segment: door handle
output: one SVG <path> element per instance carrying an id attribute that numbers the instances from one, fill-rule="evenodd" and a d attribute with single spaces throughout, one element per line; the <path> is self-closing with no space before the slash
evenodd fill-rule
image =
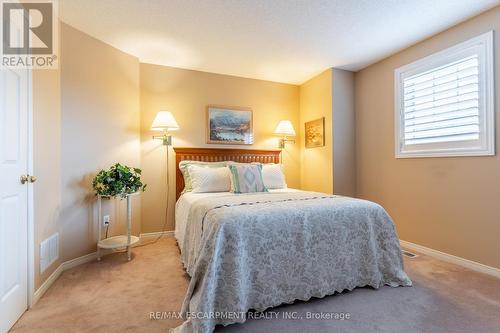
<path id="1" fill-rule="evenodd" d="M 21 174 L 20 179 L 21 184 L 26 184 L 28 182 L 29 178 L 29 176 L 27 175 L 22 175 Z"/>
<path id="2" fill-rule="evenodd" d="M 37 181 L 37 177 L 35 176 L 26 175 L 22 175 L 21 174 L 20 179 L 21 184 L 26 184 L 28 182 L 33 183 Z"/>

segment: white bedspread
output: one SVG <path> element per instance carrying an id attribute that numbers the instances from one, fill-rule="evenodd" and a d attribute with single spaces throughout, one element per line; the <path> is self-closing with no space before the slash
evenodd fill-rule
<path id="1" fill-rule="evenodd" d="M 206 198 L 215 197 L 234 196 L 234 194 L 229 192 L 201 193 L 188 192 L 180 196 L 176 204 L 175 215 L 175 236 L 179 245 L 179 249 L 183 249 L 183 241 L 188 220 L 190 209 L 196 201 Z M 291 188 L 287 188 L 285 189 L 280 189 L 268 190 L 272 193 L 277 193 L 298 192 L 299 190 Z"/>
<path id="2" fill-rule="evenodd" d="M 191 279 L 182 310 L 183 315 L 188 320 L 172 331 L 184 333 L 210 333 L 217 324 L 226 325 L 247 320 L 244 315 L 250 308 L 259 311 L 296 300 L 308 300 L 312 297 L 320 297 L 363 286 L 378 288 L 383 285 L 398 286 L 411 286 L 411 281 L 404 271 L 399 241 L 390 217 L 381 206 L 369 201 L 311 192 L 296 191 L 288 193 L 271 193 L 236 195 L 227 193 L 196 195 L 189 195 L 178 202 L 179 216 L 177 236 L 180 240 L 181 258 Z M 225 316 L 229 313 L 243 314 L 243 316 Z M 194 313 L 208 316 L 189 316 Z"/>

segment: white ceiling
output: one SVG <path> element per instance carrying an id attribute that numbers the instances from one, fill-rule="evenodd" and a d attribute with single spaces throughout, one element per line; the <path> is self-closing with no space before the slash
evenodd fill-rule
<path id="1" fill-rule="evenodd" d="M 235 0 L 60 0 L 60 16 L 63 21 L 86 33 L 138 58 L 143 62 L 287 83 L 300 84 L 325 69 L 335 67 L 356 71 L 383 58 L 494 6 L 500 4 L 500 0 Z"/>

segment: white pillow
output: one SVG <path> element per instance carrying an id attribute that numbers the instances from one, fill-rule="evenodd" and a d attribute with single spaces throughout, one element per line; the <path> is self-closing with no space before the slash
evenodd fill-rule
<path id="1" fill-rule="evenodd" d="M 230 178 L 230 172 L 228 167 L 217 167 L 209 168 L 193 165 L 188 166 L 188 171 L 191 179 L 192 187 L 193 188 L 192 192 L 198 193 L 213 192 L 229 192 L 231 187 Z"/>
<path id="2" fill-rule="evenodd" d="M 287 186 L 281 164 L 263 164 L 262 173 L 263 180 L 264 184 L 267 189 L 282 189 L 287 188 Z"/>

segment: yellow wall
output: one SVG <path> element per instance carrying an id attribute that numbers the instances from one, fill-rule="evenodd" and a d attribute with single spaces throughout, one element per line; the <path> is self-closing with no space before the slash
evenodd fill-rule
<path id="1" fill-rule="evenodd" d="M 332 98 L 332 115 L 333 147 L 333 190 L 334 194 L 349 196 L 355 197 L 356 193 L 356 171 L 355 136 L 355 121 L 354 98 L 354 73 L 349 71 L 338 69 L 333 69 Z"/>
<path id="2" fill-rule="evenodd" d="M 39 245 L 44 239 L 61 230 L 60 211 L 61 198 L 60 177 L 61 170 L 60 166 L 61 128 L 60 87 L 60 70 L 33 70 L 33 134 L 34 138 L 33 157 L 33 173 L 38 178 L 33 187 L 34 191 L 34 221 L 35 281 L 35 287 L 38 288 L 44 280 L 48 278 L 61 262 L 60 259 L 40 275 L 39 266 Z"/>
<path id="3" fill-rule="evenodd" d="M 278 149 L 278 138 L 272 134 L 280 119 L 290 119 L 297 131 L 299 126 L 299 90 L 298 86 L 210 73 L 146 64 L 140 64 L 141 97 L 141 121 L 142 163 L 144 179 L 149 189 L 142 195 L 142 232 L 153 232 L 162 230 L 165 222 L 166 190 L 166 152 L 160 141 L 152 140 L 151 136 L 156 133 L 150 131 L 151 124 L 158 110 L 166 110 L 172 112 L 180 126 L 180 130 L 173 132 L 173 147 L 195 147 L 265 149 Z M 253 109 L 254 133 L 254 144 L 246 146 L 226 146 L 206 144 L 206 108 L 208 104 L 249 107 Z M 300 187 L 300 150 L 298 144 L 288 144 L 283 154 L 286 177 L 289 187 Z M 174 230 L 173 208 L 175 204 L 175 164 L 173 151 L 171 149 L 169 166 L 170 184 L 169 220 L 164 230 Z"/>
<path id="4" fill-rule="evenodd" d="M 496 101 L 497 111 L 500 103 L 500 6 L 392 56 L 355 74 L 355 92 L 357 139 L 356 145 L 357 159 L 357 195 L 377 202 L 385 207 L 394 219 L 401 239 L 495 267 L 500 268 L 500 247 L 498 238 L 500 234 L 500 157 L 498 152 L 500 145 L 500 116 L 496 115 L 497 140 L 497 155 L 490 157 L 412 158 L 408 159 L 395 159 L 394 151 L 394 69 L 491 30 L 495 30 L 495 57 Z"/>
<path id="5" fill-rule="evenodd" d="M 133 166 L 140 167 L 140 147 L 139 126 L 140 122 L 139 101 L 139 72 L 138 59 L 122 52 L 67 25 L 62 24 L 60 65 L 61 77 L 61 201 L 60 221 L 61 226 L 60 249 L 61 259 L 64 261 L 96 251 L 97 225 L 96 205 L 91 184 L 94 175 L 100 170 L 118 162 Z M 125 201 L 106 202 L 105 213 L 111 215 L 110 234 L 124 230 L 126 216 Z M 140 228 L 140 197 L 135 197 L 134 202 L 134 233 L 138 235 Z M 44 149 L 51 150 L 52 146 Z"/>
<path id="6" fill-rule="evenodd" d="M 301 151 L 301 189 L 310 190 L 328 193 L 333 193 L 333 164 L 332 133 L 332 69 L 329 69 L 306 82 L 300 86 L 300 126 L 299 130 L 301 139 L 296 142 L 300 145 Z M 304 127 L 305 122 L 317 119 L 325 116 L 325 147 L 305 148 Z"/>
<path id="7" fill-rule="evenodd" d="M 34 174 L 39 178 L 34 185 L 35 290 L 39 287 L 62 262 L 96 251 L 97 221 L 95 198 L 92 194 L 91 181 L 94 174 L 101 168 L 108 167 L 117 161 L 135 166 L 140 166 L 139 114 L 139 65 L 138 60 L 65 24 L 61 24 L 60 34 L 61 44 L 60 66 L 58 70 L 33 70 Z M 56 232 L 60 233 L 60 258 L 41 274 L 39 267 L 39 247 L 41 242 Z M 124 230 L 125 214 L 124 202 L 105 202 L 104 213 L 111 215 L 110 235 Z M 140 230 L 140 197 L 134 200 L 134 233 L 138 234 Z"/>

